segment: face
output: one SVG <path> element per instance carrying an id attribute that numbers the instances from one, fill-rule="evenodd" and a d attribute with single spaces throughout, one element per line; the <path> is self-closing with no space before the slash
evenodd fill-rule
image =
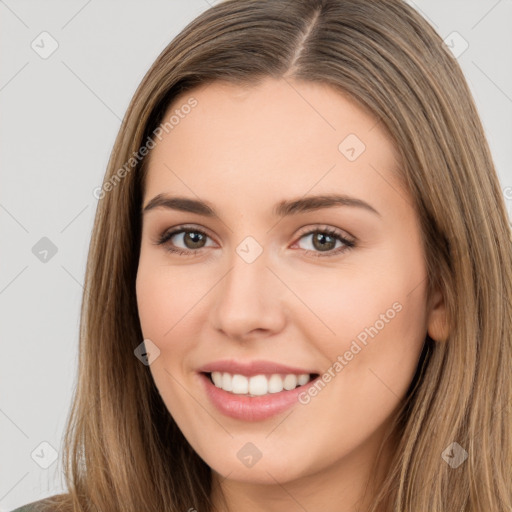
<path id="1" fill-rule="evenodd" d="M 420 226 L 410 198 L 395 179 L 399 161 L 393 143 L 376 119 L 328 85 L 270 79 L 250 88 L 218 83 L 199 88 L 176 99 L 166 115 L 167 120 L 177 108 L 182 114 L 151 151 L 143 202 L 143 229 L 136 289 L 142 332 L 160 351 L 149 368 L 167 408 L 193 448 L 215 472 L 241 483 L 285 483 L 334 473 L 347 475 L 347 482 L 355 481 L 374 458 L 386 426 L 412 380 L 432 317 L 426 295 L 427 281 Z"/>

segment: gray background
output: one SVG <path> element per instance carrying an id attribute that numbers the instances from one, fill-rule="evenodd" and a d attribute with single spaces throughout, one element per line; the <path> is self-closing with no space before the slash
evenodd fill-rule
<path id="1" fill-rule="evenodd" d="M 0 200 L 1 254 L 0 297 L 2 355 L 0 365 L 0 512 L 64 490 L 59 459 L 45 468 L 52 460 L 53 448 L 60 453 L 62 436 L 76 377 L 79 313 L 87 250 L 97 201 L 91 191 L 100 185 L 112 146 L 128 103 L 145 72 L 167 44 L 186 24 L 211 5 L 205 0 L 186 1 L 66 0 L 56 1 L 0 0 L 0 50 L 1 54 L 0 85 L 2 155 Z M 408 2 L 421 12 L 456 51 L 475 98 L 490 143 L 510 216 L 512 207 L 512 0 L 419 0 Z M 52 39 L 58 42 L 58 49 L 50 56 L 42 55 L 51 49 Z M 43 240 L 46 236 L 57 250 L 54 255 Z M 52 36 L 39 36 L 44 30 Z"/>

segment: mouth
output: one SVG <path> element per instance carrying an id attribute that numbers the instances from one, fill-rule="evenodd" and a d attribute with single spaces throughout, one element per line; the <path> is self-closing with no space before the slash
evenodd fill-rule
<path id="1" fill-rule="evenodd" d="M 217 388 L 234 395 L 239 395 L 249 397 L 258 397 L 280 393 L 284 391 L 291 391 L 308 384 L 320 375 L 316 373 L 303 373 L 299 374 L 287 373 L 260 374 L 251 376 L 226 372 L 214 371 L 212 372 L 200 372 Z"/>
<path id="2" fill-rule="evenodd" d="M 303 366 L 291 366 L 282 364 L 276 361 L 256 359 L 252 360 L 223 359 L 207 363 L 196 370 L 200 385 L 209 402 L 220 414 L 243 421 L 258 421 L 270 418 L 282 413 L 286 410 L 303 403 L 300 398 L 311 386 L 315 386 L 320 377 L 314 368 Z"/>
<path id="3" fill-rule="evenodd" d="M 307 392 L 308 388 L 315 385 L 320 376 L 316 373 L 280 374 L 276 373 L 245 375 L 221 371 L 203 372 L 197 373 L 202 387 L 207 398 L 221 415 L 245 422 L 253 422 L 262 421 L 274 417 L 299 404 L 301 395 Z"/>

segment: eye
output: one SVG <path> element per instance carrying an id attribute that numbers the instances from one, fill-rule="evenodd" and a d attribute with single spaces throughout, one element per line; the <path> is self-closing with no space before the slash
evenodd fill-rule
<path id="1" fill-rule="evenodd" d="M 355 241 L 345 237 L 342 232 L 330 227 L 323 227 L 310 230 L 302 234 L 299 239 L 300 240 L 310 237 L 309 248 L 305 249 L 306 254 L 310 254 L 316 257 L 334 256 L 347 251 L 355 246 Z M 194 256 L 198 254 L 201 249 L 205 248 L 209 235 L 200 229 L 183 226 L 179 226 L 175 228 L 165 232 L 156 240 L 156 245 L 165 245 L 168 252 L 186 256 Z M 184 247 L 176 247 L 176 243 L 184 245 Z"/>
<path id="2" fill-rule="evenodd" d="M 156 243 L 158 245 L 166 245 L 166 249 L 170 252 L 182 255 L 191 256 L 196 255 L 205 245 L 206 241 L 209 237 L 204 231 L 194 228 L 185 229 L 187 228 L 184 226 L 180 226 L 172 230 L 164 232 L 158 239 Z M 176 247 L 176 243 L 184 244 L 184 248 Z"/>
<path id="3" fill-rule="evenodd" d="M 355 241 L 345 237 L 342 232 L 330 227 L 323 227 L 308 231 L 300 236 L 299 240 L 305 239 L 310 237 L 310 241 L 307 245 L 306 254 L 310 254 L 316 257 L 325 257 L 334 256 L 347 251 L 354 247 L 355 247 Z M 336 247 L 337 242 L 341 243 Z"/>

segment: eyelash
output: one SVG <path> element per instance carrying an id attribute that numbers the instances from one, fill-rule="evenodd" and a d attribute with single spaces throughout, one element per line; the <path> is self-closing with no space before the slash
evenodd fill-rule
<path id="1" fill-rule="evenodd" d="M 344 246 L 324 253 L 316 251 L 304 250 L 305 254 L 310 254 L 316 257 L 332 257 L 345 252 L 355 247 L 355 242 L 346 238 L 338 230 L 327 227 L 325 228 L 318 228 L 312 229 L 301 234 L 298 239 L 299 240 L 306 236 L 317 233 L 326 234 L 342 242 Z M 163 232 L 156 242 L 156 245 L 165 245 L 174 235 L 182 233 L 198 233 L 207 237 L 210 238 L 209 235 L 200 229 L 189 227 L 191 226 L 179 226 L 172 230 Z M 178 248 L 174 248 L 169 245 L 165 249 L 172 253 L 189 257 L 193 257 L 198 255 L 202 248 L 198 249 L 192 249 L 186 250 Z"/>

